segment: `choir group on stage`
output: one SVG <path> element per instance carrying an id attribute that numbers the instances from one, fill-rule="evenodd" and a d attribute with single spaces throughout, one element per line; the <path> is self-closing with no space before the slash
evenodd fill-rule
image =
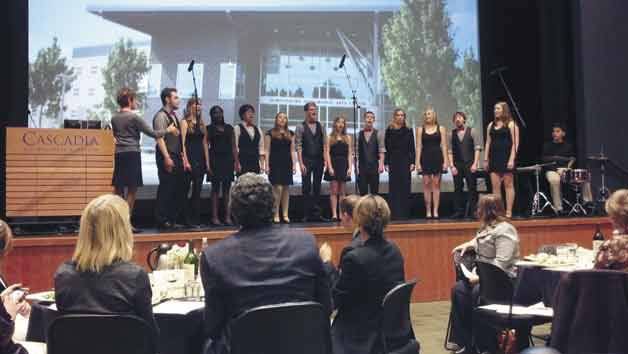
<path id="1" fill-rule="evenodd" d="M 455 187 L 454 218 L 471 217 L 477 200 L 476 179 L 480 166 L 480 153 L 484 150 L 484 170 L 489 173 L 493 194 L 500 195 L 504 186 L 506 216 L 511 218 L 515 195 L 513 176 L 519 142 L 519 130 L 505 101 L 494 105 L 494 117 L 487 127 L 485 145 L 481 143 L 481 132 L 467 125 L 465 112 L 456 112 L 452 118 L 453 127 L 451 131 L 439 123 L 436 110 L 429 108 L 424 111 L 421 125 L 414 130 L 407 124 L 406 113 L 401 109 L 395 109 L 385 132 L 375 129 L 375 114 L 369 110 L 363 114 L 363 129 L 358 132 L 356 144 L 347 132 L 347 122 L 343 116 L 335 117 L 331 131 L 327 132 L 319 121 L 316 102 L 307 102 L 304 107 L 304 120 L 291 132 L 287 115 L 281 112 L 276 115 L 273 129 L 265 132 L 255 125 L 255 108 L 247 103 L 239 108 L 240 123 L 233 126 L 225 122 L 223 109 L 219 106 L 211 106 L 209 126 L 204 123 L 201 101 L 193 98 L 188 100 L 181 119 L 176 115 L 181 101 L 175 88 L 164 88 L 161 93 L 162 108 L 154 115 L 152 129 L 132 111 L 137 105 L 135 93 L 125 87 L 118 94 L 119 111 L 111 120 L 116 144 L 116 151 L 113 183 L 116 193 L 126 198 L 132 209 L 137 188 L 142 185 L 140 150 L 140 132 L 156 139 L 156 159 L 159 180 L 156 215 L 160 228 L 169 229 L 181 222 L 190 226 L 199 226 L 201 210 L 200 194 L 204 176 L 211 185 L 211 225 L 232 225 L 229 213 L 229 191 L 234 178 L 248 172 L 267 174 L 274 193 L 273 222 L 289 223 L 289 189 L 298 167 L 302 178 L 304 221 L 326 221 L 318 204 L 323 178 L 329 182 L 331 219 L 338 220 L 338 203 L 346 194 L 346 184 L 354 173 L 353 153 L 357 154 L 356 182 L 362 195 L 379 193 L 379 175 L 385 171 L 389 174 L 388 202 L 394 219 L 409 218 L 412 172 L 422 175 L 426 219 L 439 218 L 441 175 L 452 172 Z M 562 131 L 550 146 L 552 154 L 573 158 L 573 151 L 563 148 L 565 128 L 557 125 Z M 554 174 L 548 173 L 547 178 L 551 185 L 555 204 L 560 207 L 560 188 L 556 191 Z"/>

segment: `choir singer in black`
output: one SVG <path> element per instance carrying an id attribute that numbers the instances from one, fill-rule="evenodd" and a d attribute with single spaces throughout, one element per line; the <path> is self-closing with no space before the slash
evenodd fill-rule
<path id="1" fill-rule="evenodd" d="M 453 219 L 473 216 L 478 197 L 475 172 L 476 174 L 479 164 L 482 145 L 481 139 L 477 130 L 471 127 L 466 127 L 466 115 L 462 112 L 456 112 L 453 116 L 454 127 L 449 137 L 450 142 L 448 151 L 450 167 L 454 181 L 455 190 L 454 209 Z M 464 194 L 464 184 L 465 180 L 467 185 L 468 195 Z"/>
<path id="2" fill-rule="evenodd" d="M 375 114 L 370 111 L 364 112 L 364 129 L 360 131 L 358 138 L 358 174 L 357 179 L 359 191 L 361 195 L 372 194 L 378 194 L 379 190 L 379 174 L 384 172 L 385 147 L 384 134 L 374 128 L 375 118 Z"/>

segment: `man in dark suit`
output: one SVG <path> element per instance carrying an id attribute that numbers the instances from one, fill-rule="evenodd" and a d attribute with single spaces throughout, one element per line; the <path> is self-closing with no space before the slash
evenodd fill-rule
<path id="1" fill-rule="evenodd" d="M 321 303 L 327 313 L 331 313 L 331 300 L 328 279 L 324 271 L 322 262 L 318 254 L 314 237 L 306 232 L 279 226 L 272 226 L 273 195 L 272 187 L 265 177 L 251 173 L 247 173 L 240 177 L 231 191 L 231 213 L 241 228 L 238 232 L 206 248 L 201 258 L 201 273 L 205 294 L 205 325 L 210 341 L 205 353 L 220 354 L 229 353 L 229 333 L 227 329 L 231 320 L 248 309 L 265 305 L 299 301 L 315 301 Z"/>

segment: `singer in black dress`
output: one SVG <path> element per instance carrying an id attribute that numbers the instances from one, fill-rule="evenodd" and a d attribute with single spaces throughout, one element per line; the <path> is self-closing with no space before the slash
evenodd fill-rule
<path id="1" fill-rule="evenodd" d="M 200 226 L 200 220 L 201 207 L 200 198 L 203 182 L 203 178 L 210 168 L 209 163 L 209 156 L 208 145 L 206 137 L 207 133 L 207 129 L 203 121 L 201 114 L 202 105 L 194 99 L 190 99 L 187 103 L 185 113 L 185 118 L 181 121 L 181 126 L 183 146 L 183 156 L 185 176 L 185 184 L 184 193 L 186 197 L 191 186 L 191 194 L 185 206 L 186 209 L 185 214 L 187 226 Z"/>
<path id="2" fill-rule="evenodd" d="M 280 112 L 275 116 L 275 124 L 274 128 L 269 130 L 265 137 L 265 146 L 267 150 L 266 154 L 268 158 L 268 174 L 269 180 L 273 187 L 274 200 L 273 211 L 273 222 L 278 223 L 282 220 L 286 223 L 290 223 L 289 214 L 289 186 L 293 184 L 293 175 L 296 171 L 295 150 L 294 133 L 288 129 L 288 119 L 286 113 Z M 279 214 L 280 208 L 282 211 L 282 217 L 280 221 Z"/>
<path id="3" fill-rule="evenodd" d="M 514 179 L 513 173 L 515 169 L 515 162 L 519 139 L 519 130 L 513 119 L 507 102 L 498 102 L 494 108 L 494 120 L 487 126 L 487 138 L 485 146 L 485 168 L 490 174 L 492 189 L 492 194 L 501 195 L 501 185 L 504 184 L 506 195 L 506 216 L 510 218 L 512 214 L 515 196 Z"/>
<path id="4" fill-rule="evenodd" d="M 325 179 L 330 182 L 330 201 L 332 220 L 339 221 L 337 211 L 338 202 L 345 197 L 346 182 L 351 180 L 352 164 L 349 158 L 352 154 L 352 142 L 351 138 L 346 132 L 346 120 L 342 117 L 336 117 L 334 121 L 332 133 L 328 137 L 326 145 L 326 162 L 327 170 L 325 173 Z"/>
<path id="5" fill-rule="evenodd" d="M 389 175 L 389 190 L 388 197 L 391 210 L 391 215 L 393 219 L 407 219 L 409 214 L 409 198 L 411 194 L 411 173 L 415 167 L 416 154 L 413 130 L 406 127 L 406 116 L 404 111 L 400 109 L 396 109 L 393 114 L 393 119 L 385 133 L 385 145 L 386 149 L 385 160 L 385 165 Z"/>
<path id="6" fill-rule="evenodd" d="M 210 170 L 206 179 L 212 183 L 212 190 L 211 194 L 212 200 L 212 224 L 217 225 L 223 225 L 219 218 L 219 198 L 222 193 L 223 199 L 223 208 L 225 215 L 224 220 L 227 225 L 232 223 L 229 211 L 229 193 L 231 184 L 234 178 L 234 166 L 237 154 L 235 145 L 234 134 L 234 130 L 231 125 L 224 122 L 224 110 L 219 106 L 213 106 L 210 110 L 211 123 L 207 128 L 207 136 L 209 151 Z"/>
<path id="7" fill-rule="evenodd" d="M 417 165 L 417 171 L 422 174 L 423 186 L 423 192 L 426 211 L 426 219 L 439 218 L 440 190 L 441 174 L 446 168 L 447 164 L 446 129 L 438 124 L 436 112 L 430 108 L 425 111 L 423 115 L 423 126 L 417 129 L 417 154 L 419 158 L 419 162 Z"/>

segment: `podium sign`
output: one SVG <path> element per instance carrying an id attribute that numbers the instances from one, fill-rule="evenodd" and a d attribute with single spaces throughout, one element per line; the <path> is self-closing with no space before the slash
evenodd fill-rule
<path id="1" fill-rule="evenodd" d="M 18 128 L 7 128 L 6 151 L 6 213 L 8 217 L 79 216 L 88 202 L 97 196 L 112 192 L 111 182 L 113 170 L 114 144 L 111 131 L 97 130 Z"/>

